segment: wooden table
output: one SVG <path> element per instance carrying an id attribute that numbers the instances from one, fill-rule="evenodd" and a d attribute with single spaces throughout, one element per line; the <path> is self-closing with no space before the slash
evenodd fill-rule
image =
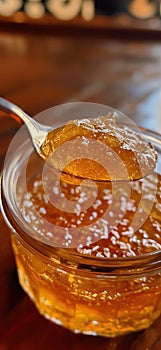
<path id="1" fill-rule="evenodd" d="M 112 106 L 125 113 L 140 125 L 161 132 L 161 42 L 139 40 L 139 35 L 132 39 L 127 36 L 125 40 L 118 38 L 113 39 L 104 35 L 97 37 L 97 32 L 87 36 L 70 32 L 55 32 L 53 28 L 45 34 L 37 28 L 36 30 L 16 31 L 12 28 L 1 28 L 0 35 L 0 95 L 16 103 L 33 116 L 39 112 L 52 106 L 73 101 L 88 101 L 100 103 Z M 7 228 L 0 215 L 0 350 L 57 349 L 66 350 L 70 349 L 75 350 L 85 349 L 102 350 L 136 350 L 161 349 L 158 340 L 160 336 L 161 319 L 157 320 L 153 326 L 146 331 L 114 339 L 75 335 L 60 327 L 52 324 L 39 315 L 32 303 L 19 286 Z M 0 136 L 0 167 L 3 168 L 3 161 L 10 141 L 20 126 L 12 119 L 0 112 L 1 119 Z"/>

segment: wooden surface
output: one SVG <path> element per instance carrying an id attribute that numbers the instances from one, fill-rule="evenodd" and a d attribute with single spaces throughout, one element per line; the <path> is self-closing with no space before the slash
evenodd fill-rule
<path id="1" fill-rule="evenodd" d="M 78 35 L 81 29 L 81 34 L 87 34 L 91 35 L 92 32 L 95 35 L 114 37 L 135 37 L 139 34 L 139 38 L 141 37 L 143 40 L 152 38 L 153 39 L 160 40 L 161 30 L 161 18 L 153 17 L 147 20 L 141 20 L 139 19 L 124 13 L 111 16 L 99 15 L 97 14 L 93 19 L 89 21 L 82 18 L 82 16 L 78 16 L 71 20 L 62 21 L 58 19 L 52 15 L 46 14 L 41 18 L 35 19 L 28 17 L 25 13 L 17 12 L 13 16 L 9 17 L 4 16 L 0 16 L 0 28 L 5 28 L 5 30 L 12 30 L 14 26 L 14 30 L 20 30 L 28 28 L 29 30 L 37 28 L 42 32 L 46 31 L 52 33 L 56 30 L 62 31 L 64 36 L 67 28 L 67 32 L 72 31 L 72 35 L 76 31 Z"/>
<path id="2" fill-rule="evenodd" d="M 89 101 L 106 104 L 121 110 L 139 124 L 161 133 L 161 43 L 139 41 L 139 36 L 132 40 L 110 39 L 92 36 L 81 35 L 54 35 L 54 28 L 52 34 L 44 35 L 38 31 L 14 32 L 7 30 L 1 30 L 0 35 L 0 95 L 19 105 L 32 116 L 45 109 L 68 101 Z M 76 335 L 58 326 L 52 324 L 39 315 L 32 303 L 20 288 L 18 282 L 7 229 L 0 215 L 0 350 L 56 349 L 75 350 L 86 349 L 99 350 L 157 350 L 161 349 L 159 342 L 160 335 L 161 319 L 157 320 L 151 328 L 145 331 L 119 338 L 113 339 Z M 11 139 L 20 126 L 16 122 L 0 111 L 0 164 L 1 170 L 7 148 Z"/>

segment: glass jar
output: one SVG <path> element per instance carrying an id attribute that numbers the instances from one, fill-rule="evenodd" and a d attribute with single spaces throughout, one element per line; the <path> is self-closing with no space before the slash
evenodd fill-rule
<path id="1" fill-rule="evenodd" d="M 43 162 L 35 153 L 24 127 L 20 136 L 14 140 L 10 147 L 11 151 L 5 163 L 2 179 L 1 194 L 1 205 L 3 214 L 11 233 L 11 239 L 17 265 L 19 280 L 22 287 L 33 301 L 41 314 L 50 320 L 71 330 L 76 333 L 113 337 L 149 327 L 161 313 L 161 250 L 155 251 L 145 255 L 131 256 L 124 258 L 101 258 L 84 255 L 67 248 L 56 246 L 51 241 L 50 231 L 45 239 L 42 233 L 36 234 L 34 228 L 24 217 L 20 206 L 27 189 L 24 185 L 25 176 L 27 187 L 43 168 Z M 161 137 L 156 133 L 143 130 L 147 139 L 154 144 L 159 154 L 157 171 L 160 173 Z M 55 126 L 65 120 L 63 120 L 55 121 Z M 42 120 L 41 113 L 37 119 Z"/>

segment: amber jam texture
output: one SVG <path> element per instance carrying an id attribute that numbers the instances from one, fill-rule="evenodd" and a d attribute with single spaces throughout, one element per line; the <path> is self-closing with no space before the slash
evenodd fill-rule
<path id="1" fill-rule="evenodd" d="M 108 220 L 102 216 L 111 204 L 113 194 L 110 185 L 98 184 L 98 192 L 94 203 L 82 215 L 81 206 L 85 198 L 84 194 L 79 196 L 80 187 L 70 184 L 61 183 L 62 195 L 71 200 L 77 200 L 77 211 L 73 214 L 64 212 L 60 209 L 54 208 L 46 196 L 42 182 L 42 172 L 43 162 L 33 153 L 25 171 L 25 160 L 29 155 L 31 150 L 29 142 L 21 146 L 5 166 L 2 182 L 2 210 L 11 232 L 11 239 L 16 260 L 20 284 L 36 305 L 40 313 L 50 320 L 66 327 L 74 332 L 112 337 L 147 328 L 161 313 L 161 179 L 159 167 L 156 172 L 146 178 L 130 183 L 130 199 L 125 189 L 119 184 L 120 203 L 116 202 L 108 214 Z M 160 163 L 160 157 L 161 149 L 159 136 L 154 133 L 147 133 L 147 137 L 152 137 L 159 154 L 158 163 Z M 48 186 L 48 191 L 58 196 L 57 203 L 61 199 L 57 182 L 53 177 L 52 187 Z M 139 227 L 134 229 L 132 225 L 137 210 L 139 219 L 141 223 Z M 118 210 L 119 222 L 115 222 L 111 219 L 116 215 Z M 24 187 L 24 174 L 26 174 L 26 187 Z M 152 200 L 152 207 L 148 205 Z M 43 181 L 49 181 L 45 177 Z M 89 194 L 92 188 L 88 188 Z M 125 203 L 127 204 L 125 213 Z M 155 198 L 151 197 L 155 194 Z"/>

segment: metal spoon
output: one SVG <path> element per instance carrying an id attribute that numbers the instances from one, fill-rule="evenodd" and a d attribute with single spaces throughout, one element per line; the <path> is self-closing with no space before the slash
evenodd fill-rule
<path id="1" fill-rule="evenodd" d="M 45 141 L 48 134 L 52 129 L 52 127 L 40 124 L 32 118 L 19 107 L 11 102 L 1 97 L 0 98 L 0 109 L 1 109 L 6 112 L 10 112 L 10 116 L 14 118 L 18 116 L 23 123 L 27 126 L 33 145 L 37 152 L 42 158 L 41 147 Z"/>

